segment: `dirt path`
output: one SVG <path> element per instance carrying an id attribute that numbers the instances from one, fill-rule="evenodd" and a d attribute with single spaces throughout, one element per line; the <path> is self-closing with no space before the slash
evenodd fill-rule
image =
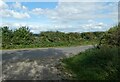
<path id="1" fill-rule="evenodd" d="M 80 52 L 85 50 L 89 48 L 90 48 L 94 47 L 90 45 L 86 46 L 71 47 L 65 48 L 45 48 L 35 49 L 27 50 L 29 49 L 23 50 L 3 50 L 2 53 L 2 79 L 5 80 L 61 80 L 63 78 L 60 74 L 60 71 L 56 68 L 56 64 L 57 66 L 60 62 L 59 59 L 66 57 L 72 56 L 79 53 Z"/>

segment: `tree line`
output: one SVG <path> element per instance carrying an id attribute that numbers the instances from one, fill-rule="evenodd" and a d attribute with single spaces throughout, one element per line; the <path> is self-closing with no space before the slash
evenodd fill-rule
<path id="1" fill-rule="evenodd" d="M 21 27 L 17 29 L 14 30 L 14 31 L 9 28 L 10 27 L 5 26 L 0 28 L 2 36 L 2 47 L 3 49 L 18 48 L 24 48 L 39 47 L 48 47 L 63 46 L 81 45 L 84 44 L 91 44 L 91 42 L 95 42 L 96 43 L 104 33 L 105 32 L 88 32 L 80 33 L 74 32 L 76 33 L 70 32 L 71 33 L 66 33 L 58 31 L 55 32 L 51 31 L 42 32 L 38 34 L 33 34 L 28 27 Z"/>

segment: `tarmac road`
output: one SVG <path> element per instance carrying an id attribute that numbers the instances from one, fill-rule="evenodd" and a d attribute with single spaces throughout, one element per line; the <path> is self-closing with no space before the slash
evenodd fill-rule
<path id="1" fill-rule="evenodd" d="M 38 48 L 30 49 L 14 50 L 3 50 L 2 53 L 2 80 L 61 80 L 62 78 L 61 74 L 60 76 L 60 71 L 56 68 L 56 64 L 57 65 L 61 62 L 58 60 L 67 57 L 73 56 L 79 53 L 80 52 L 85 51 L 85 50 L 93 47 L 92 45 L 88 45 L 86 46 L 69 47 L 61 48 Z"/>

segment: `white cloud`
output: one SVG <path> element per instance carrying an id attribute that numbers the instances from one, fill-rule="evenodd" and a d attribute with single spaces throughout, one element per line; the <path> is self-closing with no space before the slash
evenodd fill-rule
<path id="1" fill-rule="evenodd" d="M 24 13 L 17 12 L 13 10 L 3 9 L 5 10 L 0 10 L 1 13 L 0 14 L 1 17 L 10 17 L 19 19 L 30 18 L 30 15 L 27 13 L 26 12 Z"/>
<path id="2" fill-rule="evenodd" d="M 44 13 L 43 9 L 39 8 L 36 8 L 32 10 L 31 13 L 38 15 L 40 15 Z"/>
<path id="3" fill-rule="evenodd" d="M 85 31 L 103 31 L 108 30 L 107 26 L 108 28 L 108 25 L 103 23 L 104 22 L 96 22 L 93 20 L 88 20 L 88 23 L 80 25 L 80 28 L 81 26 L 84 30 Z"/>
<path id="4" fill-rule="evenodd" d="M 11 11 L 6 9 L 4 10 L 0 10 L 1 14 L 0 12 L 0 17 L 10 17 L 11 16 L 10 12 Z"/>
<path id="5" fill-rule="evenodd" d="M 61 2 L 118 2 L 120 0 L 58 0 Z"/>
<path id="6" fill-rule="evenodd" d="M 29 22 L 4 22 L 0 23 L 1 28 L 2 27 L 6 26 L 10 27 L 10 29 L 14 30 L 19 28 L 23 26 L 25 26 L 29 27 L 30 31 L 34 33 L 40 33 L 42 31 L 48 31 L 50 28 L 47 26 L 42 24 L 38 24 Z"/>
<path id="7" fill-rule="evenodd" d="M 22 6 L 22 9 L 27 10 L 28 8 L 24 6 Z"/>
<path id="8" fill-rule="evenodd" d="M 21 4 L 19 2 L 15 2 L 17 3 L 13 4 L 13 7 L 16 8 L 22 9 L 20 8 L 22 7 Z"/>
<path id="9" fill-rule="evenodd" d="M 4 0 L 0 0 L 0 9 L 4 9 L 9 7 L 8 6 L 5 2 L 2 1 Z"/>
<path id="10" fill-rule="evenodd" d="M 25 9 L 26 10 L 27 7 L 24 6 L 20 3 L 16 2 L 13 6 L 14 6 L 14 9 L 21 9 L 21 11 L 6 9 L 8 8 L 6 7 L 8 6 L 4 7 L 5 9 L 0 10 L 1 13 L 0 14 L 2 17 L 10 17 L 20 19 L 26 18 L 30 18 L 30 15 L 33 14 L 39 16 L 45 15 L 49 20 L 52 20 L 50 24 L 39 24 L 38 21 L 39 20 L 33 21 L 37 23 L 36 24 L 32 23 L 26 23 L 27 24 L 21 23 L 12 23 L 11 27 L 17 27 L 25 25 L 29 27 L 30 27 L 31 31 L 35 33 L 39 33 L 41 31 L 46 31 L 50 30 L 55 31 L 57 30 L 67 32 L 78 32 L 95 31 L 102 31 L 108 29 L 106 24 L 102 21 L 98 22 L 96 20 L 96 22 L 93 20 L 98 19 L 106 19 L 108 18 L 115 21 L 116 23 L 117 19 L 117 3 L 106 3 L 84 2 L 85 3 L 74 2 L 70 3 L 72 2 L 65 3 L 67 2 L 62 2 L 58 3 L 58 4 L 55 9 L 50 9 L 34 8 L 33 10 L 29 11 L 22 11 L 23 10 Z M 82 22 L 81 24 L 81 21 L 88 21 L 86 22 Z M 34 16 L 31 18 L 34 19 Z M 29 20 L 27 21 L 29 22 Z"/>
<path id="11" fill-rule="evenodd" d="M 9 7 L 5 2 L 1 1 L 0 2 L 0 17 L 2 18 L 6 17 L 19 19 L 30 18 L 30 14 L 29 16 L 28 12 L 24 12 L 16 11 L 12 9 L 9 9 Z M 21 4 L 16 2 L 16 4 L 14 4 L 15 9 L 16 8 L 23 9 L 28 9 L 26 7 L 21 5 Z"/>
<path id="12" fill-rule="evenodd" d="M 15 10 L 16 9 L 27 10 L 28 8 L 27 7 L 22 5 L 20 2 L 15 2 L 17 3 L 13 3 L 12 6 Z"/>
<path id="13" fill-rule="evenodd" d="M 24 22 L 26 23 L 21 22 L 17 23 L 19 22 L 10 22 L 12 23 L 8 22 L 3 22 L 5 23 L 0 26 L 8 26 L 12 29 L 14 30 L 14 29 L 24 26 L 28 26 L 29 27 L 31 32 L 36 33 L 40 33 L 42 31 L 55 31 L 70 32 L 81 32 L 96 31 L 103 31 L 108 30 L 107 25 L 101 22 L 96 22 L 92 20 L 90 21 L 93 21 L 93 23 L 88 23 L 90 22 L 87 23 L 74 26 L 75 25 L 63 24 L 64 25 L 58 24 L 52 24 L 48 25 L 42 24 L 38 24 L 30 22 Z"/>
<path id="14" fill-rule="evenodd" d="M 10 13 L 11 13 L 14 18 L 22 19 L 25 18 L 30 18 L 30 15 L 29 14 L 25 12 L 26 13 L 22 13 L 16 12 L 12 10 Z"/>
<path id="15" fill-rule="evenodd" d="M 5 27 L 3 26 L 7 26 L 11 28 L 10 29 L 14 30 L 18 28 L 23 26 L 27 26 L 27 23 L 23 23 L 11 22 L 4 22 L 0 24 L 0 26 Z"/>
<path id="16" fill-rule="evenodd" d="M 44 14 L 49 18 L 53 20 L 54 21 L 59 21 L 57 22 L 64 21 L 69 21 L 82 20 L 97 19 L 97 18 L 102 19 L 109 18 L 113 20 L 117 20 L 115 21 L 117 22 L 118 3 L 112 2 L 114 3 L 107 3 L 103 2 L 105 3 L 101 2 L 103 3 L 97 2 L 98 3 L 94 2 L 66 2 L 68 3 L 64 2 L 59 2 L 55 9 L 43 9 L 37 8 L 33 10 L 33 11 L 39 15 Z M 104 13 L 105 12 L 107 13 Z"/>

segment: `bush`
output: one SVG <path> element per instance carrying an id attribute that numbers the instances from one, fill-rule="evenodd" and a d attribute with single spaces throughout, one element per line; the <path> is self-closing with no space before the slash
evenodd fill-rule
<path id="1" fill-rule="evenodd" d="M 115 48 L 103 47 L 101 49 L 97 49 L 97 48 L 90 49 L 75 56 L 70 58 L 65 59 L 64 58 L 62 62 L 66 65 L 64 67 L 68 70 L 69 70 L 75 75 L 75 79 L 80 80 L 120 80 L 120 68 L 119 70 L 120 66 L 119 62 L 120 56 L 120 48 L 114 47 Z"/>
<path id="2" fill-rule="evenodd" d="M 35 34 L 31 33 L 29 28 L 27 27 L 21 27 L 17 29 L 13 30 L 15 31 L 9 29 L 9 27 L 2 27 L 0 30 L 2 29 L 2 48 L 4 49 L 19 48 L 29 48 L 34 47 L 32 48 L 39 47 L 51 47 L 66 46 L 72 46 L 90 44 L 97 43 L 99 37 L 97 39 L 97 36 L 101 36 L 100 35 L 104 33 L 102 32 L 94 32 L 78 33 L 67 33 L 56 31 L 57 32 L 50 31 L 42 32 L 39 34 Z"/>
<path id="3" fill-rule="evenodd" d="M 109 28 L 111 29 L 107 31 L 103 36 L 100 41 L 99 45 L 103 45 L 116 46 L 120 46 L 120 22 L 118 26 L 114 26 L 113 28 Z"/>

